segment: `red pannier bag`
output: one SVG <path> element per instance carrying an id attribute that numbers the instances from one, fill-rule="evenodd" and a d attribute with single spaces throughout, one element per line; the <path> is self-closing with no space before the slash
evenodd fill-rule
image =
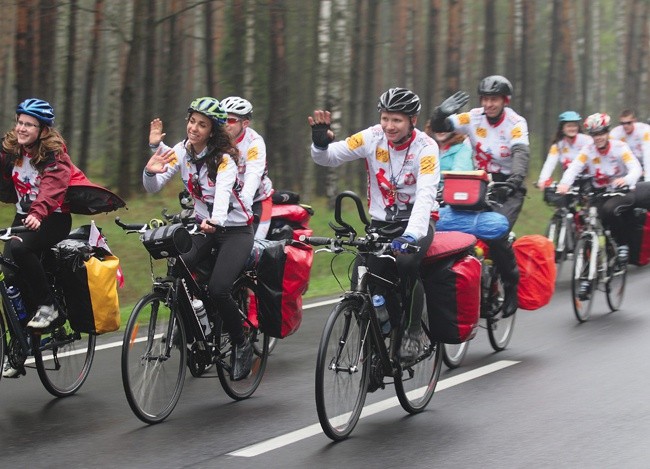
<path id="1" fill-rule="evenodd" d="M 274 204 L 272 207 L 271 222 L 268 238 L 275 240 L 290 239 L 299 240 L 301 235 L 310 236 L 314 233 L 308 228 L 309 221 L 314 212 L 310 206 L 302 204 L 284 204 L 278 205 Z"/>
<path id="2" fill-rule="evenodd" d="M 554 292 L 556 276 L 555 249 L 552 241 L 541 235 L 525 235 L 513 242 L 513 247 L 520 275 L 518 290 L 518 298 L 519 308 L 527 310 L 536 310 L 549 303 Z"/>
<path id="3" fill-rule="evenodd" d="M 313 252 L 312 247 L 304 243 L 289 240 L 285 242 L 276 242 L 265 248 L 260 257 L 257 269 L 257 284 L 255 293 L 257 297 L 257 313 L 260 329 L 271 337 L 284 338 L 296 332 L 302 321 L 302 296 L 307 289 L 313 258 Z"/>
<path id="4" fill-rule="evenodd" d="M 634 208 L 634 214 L 635 222 L 630 239 L 630 243 L 629 262 L 634 265 L 641 266 L 650 263 L 650 214 L 646 209 L 638 208 Z"/>
<path id="5" fill-rule="evenodd" d="M 489 178 L 488 174 L 482 170 L 476 171 L 455 171 L 443 172 L 444 178 L 443 195 L 443 199 L 446 204 L 454 208 L 464 210 L 482 210 L 487 206 L 486 197 Z"/>
<path id="6" fill-rule="evenodd" d="M 473 235 L 453 231 L 447 232 L 441 231 L 435 233 L 433 242 L 422 262 L 421 271 L 429 317 L 429 324 L 433 339 L 450 344 L 462 343 L 474 337 L 478 328 L 480 307 L 481 262 L 472 255 L 476 241 Z"/>

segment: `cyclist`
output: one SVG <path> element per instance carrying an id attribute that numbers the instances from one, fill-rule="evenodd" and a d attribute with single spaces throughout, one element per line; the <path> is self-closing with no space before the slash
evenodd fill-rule
<path id="1" fill-rule="evenodd" d="M 437 144 L 423 132 L 415 128 L 421 107 L 419 96 L 409 90 L 402 88 L 391 88 L 380 96 L 378 106 L 380 123 L 357 133 L 342 141 L 334 142 L 334 133 L 330 130 L 331 117 L 329 111 L 317 110 L 307 119 L 312 128 L 311 156 L 316 163 L 323 166 L 335 167 L 352 160 L 365 159 L 368 173 L 368 201 L 372 227 L 400 224 L 402 233 L 391 243 L 396 257 L 396 273 L 394 265 L 384 259 L 371 259 L 368 266 L 370 270 L 386 277 L 394 277 L 397 273 L 400 279 L 401 299 L 387 293 L 386 300 L 393 326 L 398 325 L 397 311 L 407 310 L 406 326 L 399 353 L 402 360 L 408 362 L 420 354 L 424 339 L 421 324 L 423 297 L 419 272 L 419 265 L 433 239 L 434 227 L 432 212 L 437 211 L 436 192 L 440 177 Z M 406 254 L 405 244 L 420 246 L 419 252 Z"/>
<path id="2" fill-rule="evenodd" d="M 236 96 L 231 96 L 222 100 L 221 104 L 224 110 L 228 115 L 226 122 L 226 129 L 236 144 L 240 154 L 239 169 L 239 175 L 243 182 L 241 197 L 247 207 L 252 206 L 252 210 L 255 217 L 254 226 L 255 238 L 266 238 L 270 225 L 272 206 L 271 196 L 273 192 L 272 183 L 268 175 L 266 146 L 263 137 L 249 126 L 252 118 L 253 108 L 251 103 L 246 99 Z"/>
<path id="3" fill-rule="evenodd" d="M 241 198 L 241 184 L 238 178 L 237 162 L 239 158 L 239 152 L 224 126 L 227 116 L 217 99 L 210 97 L 194 99 L 187 111 L 187 137 L 172 148 L 162 143 L 163 123 L 159 118 L 151 121 L 149 141 L 150 146 L 157 149 L 146 165 L 143 174 L 143 185 L 147 192 L 157 192 L 179 171 L 184 185 L 193 198 L 196 220 L 205 236 L 193 236 L 193 249 L 183 257 L 189 267 L 193 267 L 209 255 L 213 247 L 218 247 L 216 261 L 208 283 L 210 295 L 223 321 L 225 329 L 229 332 L 234 348 L 231 358 L 233 380 L 243 379 L 250 373 L 253 351 L 252 344 L 246 339 L 237 305 L 231 294 L 233 284 L 248 258 L 253 245 L 252 214 Z"/>
<path id="4" fill-rule="evenodd" d="M 537 182 L 537 187 L 542 190 L 552 182 L 552 174 L 559 160 L 564 171 L 569 165 L 579 153 L 583 146 L 593 143 L 593 139 L 588 135 L 582 133 L 580 127 L 581 117 L 576 111 L 565 111 L 559 115 L 559 123 L 558 128 Z"/>
<path id="5" fill-rule="evenodd" d="M 13 260 L 20 267 L 20 278 L 11 279 L 20 286 L 28 311 L 36 313 L 27 325 L 35 329 L 47 328 L 59 314 L 40 257 L 42 252 L 64 239 L 71 230 L 71 216 L 64 201 L 72 170 L 72 164 L 66 148 L 65 140 L 53 126 L 55 117 L 54 110 L 48 102 L 37 98 L 30 98 L 20 103 L 16 110 L 16 121 L 14 127 L 5 134 L 0 152 L 0 159 L 2 167 L 3 191 L 2 202 L 16 202 L 16 214 L 11 226 L 26 226 L 31 231 L 19 234 L 5 245 L 5 256 Z M 2 377 L 19 377 L 19 371 L 6 362 Z"/>
<path id="6" fill-rule="evenodd" d="M 603 113 L 596 113 L 587 117 L 584 123 L 586 130 L 593 138 L 593 142 L 584 147 L 566 170 L 557 188 L 558 193 L 565 194 L 578 175 L 585 171 L 593 178 L 592 183 L 595 188 L 614 190 L 626 186 L 633 190 L 643 171 L 640 164 L 625 141 L 609 139 L 609 132 L 610 116 Z M 631 191 L 623 195 L 610 197 L 597 208 L 604 227 L 610 230 L 618 246 L 618 260 L 624 263 L 628 261 L 630 232 L 629 227 L 634 225 L 633 209 L 636 205 L 635 190 Z"/>
<path id="7" fill-rule="evenodd" d="M 634 111 L 627 109 L 621 112 L 619 119 L 619 125 L 613 128 L 609 135 L 611 139 L 620 140 L 626 142 L 643 167 L 645 179 L 650 181 L 650 125 L 637 121 Z"/>
<path id="8" fill-rule="evenodd" d="M 508 218 L 511 230 L 522 208 L 526 190 L 523 183 L 527 174 L 530 155 L 527 121 L 508 106 L 513 93 L 513 88 L 509 80 L 499 75 L 492 75 L 481 80 L 478 89 L 481 107 L 472 109 L 468 112 L 457 113 L 469 100 L 469 95 L 461 90 L 448 98 L 435 109 L 430 121 L 431 128 L 436 132 L 455 131 L 468 135 L 473 151 L 476 167 L 490 173 L 494 182 L 508 182 L 507 196 L 502 205 L 493 209 Z M 489 242 L 491 256 L 503 281 L 504 291 L 503 317 L 508 317 L 515 313 L 518 307 L 517 292 L 519 273 L 513 251 L 506 234 L 503 238 Z"/>

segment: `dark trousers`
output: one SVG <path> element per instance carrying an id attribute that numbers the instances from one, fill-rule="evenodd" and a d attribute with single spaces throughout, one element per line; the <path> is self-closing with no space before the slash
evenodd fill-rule
<path id="1" fill-rule="evenodd" d="M 498 272 L 499 272 L 504 283 L 512 285 L 517 283 L 519 279 L 519 274 L 515 257 L 511 244 L 508 240 L 509 232 L 504 237 L 486 242 L 490 249 L 490 256 L 494 262 Z M 523 206 L 524 198 L 524 192 L 518 189 L 501 204 L 493 207 L 493 211 L 502 214 L 508 219 L 509 225 L 509 230 L 511 230 L 516 222 Z"/>
<path id="2" fill-rule="evenodd" d="M 190 269 L 208 257 L 213 247 L 217 248 L 216 261 L 208 282 L 208 289 L 212 300 L 223 321 L 225 330 L 229 333 L 234 343 L 241 343 L 243 335 L 242 319 L 239 314 L 238 306 L 232 295 L 232 288 L 235 281 L 242 271 L 251 252 L 253 244 L 253 233 L 252 226 L 227 227 L 223 232 L 193 237 L 193 246 L 189 253 L 182 256 L 184 260 Z"/>
<path id="3" fill-rule="evenodd" d="M 5 244 L 4 255 L 15 262 L 20 269 L 17 276 L 4 268 L 10 283 L 16 284 L 21 291 L 23 299 L 30 314 L 34 314 L 37 307 L 41 305 L 52 305 L 54 301 L 53 293 L 50 289 L 46 274 L 42 264 L 42 254 L 56 244 L 66 238 L 70 231 L 72 222 L 70 214 L 59 213 L 55 212 L 46 217 L 41 223 L 39 230 L 35 231 L 30 231 L 16 235 L 20 239 L 13 239 Z M 26 216 L 17 213 L 11 226 L 23 226 L 22 221 Z"/>
<path id="4" fill-rule="evenodd" d="M 421 249 L 416 253 L 397 255 L 395 262 L 390 259 L 376 257 L 372 256 L 368 258 L 367 266 L 370 272 L 392 281 L 400 280 L 400 287 L 399 297 L 376 288 L 371 289 L 373 294 L 378 293 L 385 296 L 393 327 L 399 326 L 401 305 L 406 305 L 405 309 L 407 314 L 404 325 L 410 330 L 414 332 L 419 329 L 424 301 L 424 292 L 420 276 L 420 264 L 433 240 L 434 232 L 434 226 L 432 221 L 426 236 L 422 238 L 416 243 Z M 374 226 L 380 222 L 371 222 Z"/>
<path id="5" fill-rule="evenodd" d="M 629 245 L 631 229 L 635 224 L 634 209 L 635 207 L 650 209 L 650 182 L 642 182 L 637 184 L 635 189 L 621 196 L 615 196 L 604 199 L 602 203 L 598 204 L 598 212 L 604 227 L 610 230 L 615 240 L 618 245 Z"/>

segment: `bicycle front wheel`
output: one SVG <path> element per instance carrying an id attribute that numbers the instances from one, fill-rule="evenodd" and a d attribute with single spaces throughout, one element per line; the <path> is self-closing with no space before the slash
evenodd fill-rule
<path id="1" fill-rule="evenodd" d="M 457 368 L 461 365 L 464 358 L 467 352 L 469 345 L 469 341 L 466 341 L 459 344 L 442 344 L 443 352 L 443 360 L 445 364 L 448 368 L 453 369 Z"/>
<path id="2" fill-rule="evenodd" d="M 369 367 L 367 363 L 369 348 L 367 337 L 369 322 L 361 317 L 362 302 L 356 299 L 342 299 L 330 315 L 322 333 L 317 356 L 315 383 L 316 406 L 320 424 L 325 434 L 334 441 L 339 441 L 348 437 L 358 422 L 365 400 L 367 392 Z"/>
<path id="3" fill-rule="evenodd" d="M 32 333 L 31 340 L 36 366 L 40 380 L 47 391 L 57 397 L 66 397 L 75 393 L 84 383 L 90 371 L 94 356 L 96 341 L 96 335 L 75 331 L 67 320 L 60 322 L 55 320 L 53 327 L 47 329 L 40 333 Z"/>
<path id="4" fill-rule="evenodd" d="M 427 310 L 425 305 L 422 314 L 422 325 L 427 337 L 427 342 L 424 346 L 423 351 L 414 364 L 402 369 L 400 374 L 395 377 L 396 394 L 401 405 L 406 411 L 412 414 L 422 412 L 431 400 L 438 382 L 443 358 L 443 345 L 439 342 L 430 340 L 431 332 L 429 328 L 429 319 Z"/>
<path id="5" fill-rule="evenodd" d="M 232 346 L 229 334 L 222 330 L 222 320 L 215 324 L 215 335 L 220 341 L 219 346 L 221 362 L 217 368 L 218 375 L 222 386 L 228 396 L 236 400 L 242 400 L 251 396 L 259 386 L 264 375 L 269 353 L 269 336 L 247 322 L 244 322 L 244 333 L 252 345 L 253 353 L 251 371 L 247 377 L 241 380 L 233 381 L 230 366 L 222 366 L 226 363 L 230 363 L 230 357 L 232 353 Z M 250 289 L 255 286 L 249 284 L 244 277 L 234 283 L 233 292 L 233 297 L 237 303 L 240 311 L 243 315 L 247 315 L 249 308 L 249 302 L 253 300 L 250 295 Z"/>
<path id="6" fill-rule="evenodd" d="M 134 307 L 126 326 L 122 348 L 121 364 L 122 368 L 122 380 L 127 400 L 134 414 L 141 420 L 150 424 L 160 423 L 170 415 L 180 398 L 186 371 L 186 355 L 187 351 L 185 327 L 177 309 L 167 302 L 166 294 L 162 292 L 153 292 L 142 298 Z"/>
<path id="7" fill-rule="evenodd" d="M 504 292 L 502 280 L 499 274 L 495 272 L 491 287 L 489 298 L 491 312 L 487 318 L 487 327 L 488 337 L 492 348 L 496 351 L 501 351 L 505 349 L 511 339 L 514 329 L 516 313 L 506 318 L 503 317 L 503 310 Z"/>
<path id="8" fill-rule="evenodd" d="M 597 275 L 590 276 L 590 272 L 592 263 L 591 259 L 593 249 L 598 249 L 598 247 L 593 245 L 593 240 L 592 235 L 588 234 L 579 239 L 576 245 L 572 279 L 572 287 L 573 305 L 574 313 L 578 321 L 582 323 L 588 320 L 591 315 L 591 310 L 598 280 Z"/>

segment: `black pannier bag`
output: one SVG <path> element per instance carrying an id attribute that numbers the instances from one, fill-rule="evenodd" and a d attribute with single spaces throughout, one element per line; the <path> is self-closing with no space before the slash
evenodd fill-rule
<path id="1" fill-rule="evenodd" d="M 184 254 L 190 251 L 192 247 L 192 241 L 191 236 L 185 227 L 181 224 L 174 224 L 161 226 L 157 228 L 147 230 L 142 236 L 142 243 L 154 259 L 161 259 L 169 257 L 173 257 Z"/>

